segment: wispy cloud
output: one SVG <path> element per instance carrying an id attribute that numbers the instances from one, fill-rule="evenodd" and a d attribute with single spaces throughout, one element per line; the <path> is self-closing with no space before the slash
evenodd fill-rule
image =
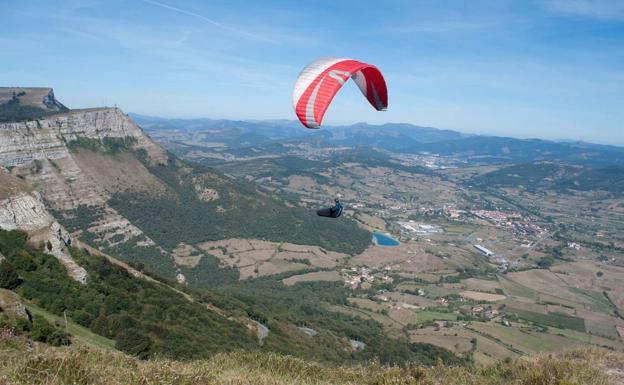
<path id="1" fill-rule="evenodd" d="M 210 18 L 198 13 L 188 10 L 180 8 L 153 0 L 142 0 L 143 2 L 162 8 L 199 19 L 220 29 L 240 35 L 250 39 L 274 43 L 276 42 L 265 36 L 250 32 L 227 25 Z"/>
<path id="2" fill-rule="evenodd" d="M 618 0 L 545 0 L 545 5 L 549 10 L 554 12 L 594 18 L 608 20 L 615 20 L 624 21 L 624 1 Z"/>

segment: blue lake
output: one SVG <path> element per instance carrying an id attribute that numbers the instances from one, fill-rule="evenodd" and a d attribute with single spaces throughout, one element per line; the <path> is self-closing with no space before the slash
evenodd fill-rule
<path id="1" fill-rule="evenodd" d="M 373 235 L 374 240 L 375 244 L 379 245 L 380 246 L 396 246 L 400 245 L 400 242 L 389 236 L 389 235 L 378 232 L 374 232 Z"/>

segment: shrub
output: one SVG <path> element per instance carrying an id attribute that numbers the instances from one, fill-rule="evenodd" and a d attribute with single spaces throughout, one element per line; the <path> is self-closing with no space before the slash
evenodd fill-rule
<path id="1" fill-rule="evenodd" d="M 13 267 L 8 261 L 4 260 L 0 264 L 0 288 L 9 289 L 13 289 L 17 287 L 20 283 L 18 274 Z"/>
<path id="2" fill-rule="evenodd" d="M 54 346 L 69 345 L 71 342 L 68 336 L 65 332 L 51 324 L 41 315 L 34 315 L 32 319 L 32 324 L 30 332 L 31 338 L 36 341 L 47 343 Z"/>
<path id="3" fill-rule="evenodd" d="M 148 357 L 151 344 L 150 338 L 146 335 L 135 329 L 128 329 L 121 332 L 117 337 L 115 345 L 117 349 L 134 356 L 144 359 Z"/>

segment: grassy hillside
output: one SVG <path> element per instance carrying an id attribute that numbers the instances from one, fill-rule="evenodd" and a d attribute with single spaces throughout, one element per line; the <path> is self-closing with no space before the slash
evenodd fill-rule
<path id="1" fill-rule="evenodd" d="M 599 350 L 575 350 L 557 354 L 541 355 L 529 358 L 502 361 L 482 368 L 448 367 L 441 365 L 430 367 L 411 366 L 403 368 L 383 366 L 375 363 L 345 367 L 327 366 L 290 357 L 264 353 L 247 353 L 239 352 L 214 355 L 210 359 L 188 362 L 182 362 L 163 359 L 140 361 L 121 354 L 86 346 L 73 346 L 63 349 L 38 346 L 27 352 L 23 339 L 9 337 L 0 340 L 0 383 L 17 385 L 36 384 L 59 385 L 63 384 L 124 385 L 142 384 L 161 385 L 200 385 L 205 384 L 274 385 L 345 385 L 349 384 L 370 385 L 443 385 L 610 385 L 621 384 L 624 379 L 624 358 L 623 354 Z"/>

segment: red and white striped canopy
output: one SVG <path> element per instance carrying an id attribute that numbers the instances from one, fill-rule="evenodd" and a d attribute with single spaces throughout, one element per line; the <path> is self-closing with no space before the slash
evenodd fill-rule
<path id="1" fill-rule="evenodd" d="M 373 65 L 351 59 L 326 57 L 315 60 L 306 66 L 300 74 L 295 84 L 293 95 L 293 102 L 296 113 L 300 121 L 308 128 L 320 128 L 323 117 L 333 98 L 346 81 L 352 78 L 372 106 L 379 111 L 387 110 L 388 100 L 386 83 L 379 69 Z"/>

